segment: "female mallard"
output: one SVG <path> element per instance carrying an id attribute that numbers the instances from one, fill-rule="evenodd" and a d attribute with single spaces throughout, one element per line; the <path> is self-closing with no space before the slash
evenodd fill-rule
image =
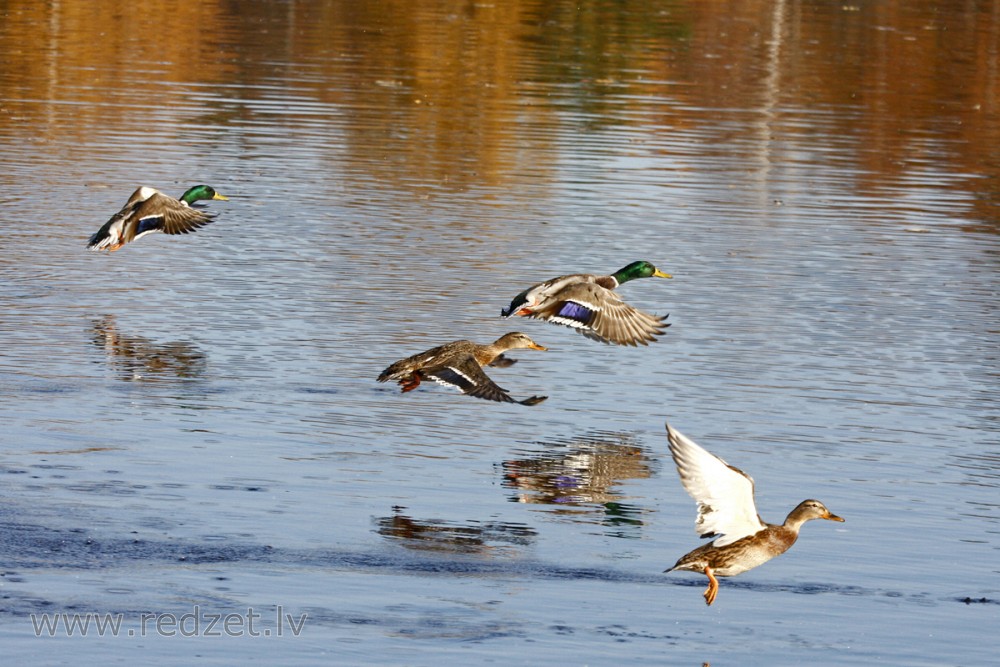
<path id="1" fill-rule="evenodd" d="M 608 276 L 581 274 L 561 276 L 538 284 L 516 296 L 508 308 L 501 311 L 503 318 L 515 315 L 526 316 L 572 327 L 585 336 L 605 343 L 623 345 L 646 345 L 670 325 L 665 323 L 667 316 L 659 317 L 645 313 L 623 302 L 613 290 L 624 283 L 635 279 L 653 277 L 672 278 L 648 262 L 636 261 Z"/>
<path id="2" fill-rule="evenodd" d="M 212 221 L 214 215 L 190 206 L 198 200 L 228 200 L 208 185 L 198 185 L 187 190 L 179 200 L 166 195 L 151 187 L 143 186 L 135 191 L 122 209 L 104 224 L 88 241 L 88 249 L 115 251 L 127 243 L 151 232 L 163 232 L 167 234 L 187 234 Z"/>
<path id="3" fill-rule="evenodd" d="M 754 483 L 750 476 L 707 451 L 667 424 L 669 446 L 683 485 L 698 505 L 696 531 L 703 537 L 717 537 L 714 541 L 698 548 L 681 557 L 667 572 L 678 570 L 704 572 L 710 580 L 704 595 L 707 604 L 712 605 L 719 590 L 716 575 L 725 577 L 737 575 L 762 564 L 788 550 L 796 542 L 801 525 L 814 518 L 843 522 L 843 518 L 833 514 L 818 500 L 805 500 L 792 510 L 782 525 L 766 524 L 757 513 L 754 498 Z"/>
<path id="4" fill-rule="evenodd" d="M 533 405 L 545 400 L 546 396 L 535 396 L 519 401 L 512 398 L 507 391 L 494 383 L 483 371 L 483 367 L 491 364 L 507 366 L 514 362 L 503 356 L 503 352 L 514 349 L 524 349 L 547 350 L 542 346 L 537 344 L 523 333 L 510 332 L 488 345 L 479 345 L 467 340 L 454 341 L 396 362 L 384 370 L 378 378 L 379 383 L 391 380 L 398 381 L 404 393 L 415 389 L 423 379 L 430 379 L 444 385 L 456 387 L 464 393 L 475 397 L 502 402 L 515 402 L 527 405 Z"/>

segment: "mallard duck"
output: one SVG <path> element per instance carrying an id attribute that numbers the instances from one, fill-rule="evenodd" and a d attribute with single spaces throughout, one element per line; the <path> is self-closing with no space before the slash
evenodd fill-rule
<path id="1" fill-rule="evenodd" d="M 194 202 L 202 200 L 228 200 L 228 198 L 218 193 L 211 186 L 199 185 L 187 190 L 178 200 L 147 186 L 140 187 L 130 197 L 123 208 L 104 224 L 88 241 L 88 249 L 115 251 L 127 243 L 151 232 L 163 232 L 167 234 L 187 234 L 211 222 L 214 216 L 206 211 L 190 207 Z"/>
<path id="2" fill-rule="evenodd" d="M 464 393 L 479 398 L 502 402 L 513 402 L 529 405 L 540 403 L 548 397 L 535 396 L 519 401 L 511 397 L 507 390 L 496 385 L 484 372 L 483 367 L 494 364 L 508 366 L 514 362 L 501 353 L 514 349 L 533 349 L 542 351 L 546 349 L 521 332 L 509 332 L 491 344 L 481 345 L 465 340 L 451 342 L 396 362 L 384 370 L 378 377 L 378 382 L 397 381 L 404 392 L 415 390 L 423 379 L 430 379 L 444 385 L 456 387 Z"/>
<path id="3" fill-rule="evenodd" d="M 516 296 L 508 307 L 500 312 L 503 317 L 515 315 L 532 317 L 574 328 L 586 337 L 610 344 L 638 346 L 655 340 L 669 324 L 665 323 L 667 316 L 659 317 L 641 311 L 627 304 L 613 291 L 620 285 L 631 280 L 651 277 L 672 278 L 647 261 L 636 261 L 609 275 L 576 274 L 557 277 L 533 286 Z"/>
<path id="4" fill-rule="evenodd" d="M 696 529 L 702 538 L 715 537 L 713 541 L 682 556 L 668 572 L 676 570 L 703 572 L 710 580 L 704 595 L 707 604 L 712 605 L 719 590 L 716 576 L 734 576 L 756 567 L 785 552 L 795 543 L 802 524 L 815 518 L 841 522 L 845 520 L 831 513 L 819 500 L 810 499 L 802 502 L 790 512 L 782 525 L 766 524 L 757 513 L 754 498 L 754 482 L 750 476 L 709 452 L 667 424 L 669 446 L 683 485 L 698 506 Z"/>

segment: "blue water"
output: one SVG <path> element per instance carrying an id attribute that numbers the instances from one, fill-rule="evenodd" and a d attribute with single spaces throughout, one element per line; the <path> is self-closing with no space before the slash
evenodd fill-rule
<path id="1" fill-rule="evenodd" d="M 437 55 L 407 45 L 417 64 L 393 61 L 393 41 L 407 32 L 383 16 L 353 15 L 326 43 L 310 7 L 274 14 L 262 6 L 203 30 L 219 48 L 120 61 L 85 58 L 90 26 L 44 23 L 56 56 L 44 91 L 16 67 L 0 75 L 6 123 L 0 126 L 0 419 L 1 424 L 0 634 L 11 660 L 41 664 L 153 661 L 373 664 L 993 664 L 1000 611 L 1000 452 L 998 448 L 997 233 L 978 174 L 961 171 L 953 136 L 928 130 L 894 170 L 879 165 L 886 147 L 842 128 L 877 124 L 878 112 L 857 100 L 817 101 L 799 89 L 811 79 L 783 61 L 796 44 L 743 54 L 728 40 L 709 48 L 700 20 L 737 30 L 742 22 L 665 4 L 651 34 L 624 34 L 637 49 L 592 77 L 573 74 L 596 66 L 549 29 L 582 30 L 569 14 L 537 23 L 418 9 L 413 20 L 445 30 Z M 716 604 L 705 607 L 700 575 L 661 572 L 697 544 L 694 503 L 682 490 L 666 446 L 665 420 L 756 479 L 758 510 L 777 522 L 803 498 L 818 497 L 846 523 L 811 522 L 788 555 L 723 584 Z M 606 347 L 553 324 L 497 317 L 514 295 L 535 282 L 570 271 L 609 273 L 636 259 L 650 260 L 674 279 L 634 281 L 620 289 L 628 301 L 673 323 L 659 342 L 643 348 Z M 486 342 L 517 328 L 551 349 L 515 352 L 516 365 L 488 373 L 515 396 L 549 395 L 539 406 L 492 404 L 429 383 L 406 395 L 374 379 L 392 361 L 457 338 Z M 192 236 L 146 236 L 112 255 L 86 252 L 85 240 L 143 183 L 176 195 L 202 181 L 232 199 L 208 204 L 218 219 Z M 486 69 L 456 82 L 449 30 L 484 40 L 492 22 L 529 33 L 504 71 L 478 43 L 468 58 Z M 40 613 L 122 613 L 119 637 L 35 637 Z M 229 636 L 181 636 L 164 622 L 194 612 L 241 618 Z M 371 25 L 383 27 L 389 45 L 343 40 Z M 12 11 L 3 45 L 37 24 Z M 724 85 L 726 67 L 757 67 L 751 80 Z M 825 71 L 838 50 L 818 47 L 815 71 Z M 248 637 L 247 614 L 258 614 L 261 637 Z M 237 76 L 227 48 L 243 53 Z M 791 20 L 780 2 L 769 17 Z"/>

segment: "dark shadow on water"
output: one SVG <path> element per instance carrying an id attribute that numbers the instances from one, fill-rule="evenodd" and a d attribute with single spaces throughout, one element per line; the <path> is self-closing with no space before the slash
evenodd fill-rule
<path id="1" fill-rule="evenodd" d="M 137 564 L 162 565 L 182 563 L 188 568 L 205 565 L 217 571 L 223 564 L 256 565 L 266 570 L 269 565 L 280 571 L 298 568 L 326 568 L 356 572 L 406 574 L 421 576 L 450 576 L 605 582 L 681 588 L 691 597 L 691 604 L 703 604 L 698 593 L 706 586 L 703 578 L 664 575 L 658 572 L 640 573 L 610 568 L 578 568 L 519 558 L 482 558 L 484 552 L 503 557 L 505 552 L 490 543 L 522 546 L 531 542 L 536 535 L 529 527 L 504 524 L 482 524 L 454 525 L 429 520 L 416 521 L 398 512 L 377 521 L 380 533 L 414 548 L 402 550 L 345 551 L 333 549 L 293 550 L 252 543 L 227 543 L 220 539 L 196 542 L 172 539 L 154 540 L 143 538 L 101 538 L 82 528 L 59 529 L 0 518 L 0 579 L 9 583 L 31 582 L 31 571 L 133 569 Z M 811 582 L 784 584 L 728 579 L 723 581 L 720 597 L 729 589 L 810 595 L 829 594 L 847 596 L 896 598 L 900 603 L 934 606 L 943 603 L 998 605 L 1000 601 L 981 597 L 952 597 L 935 599 L 924 593 L 906 595 L 894 591 Z M 0 614 L 24 614 L 46 609 L 52 604 L 39 597 L 7 588 L 0 597 Z"/>
<path id="2" fill-rule="evenodd" d="M 978 598 L 974 599 L 969 597 L 966 597 L 957 599 L 958 602 L 961 602 L 967 605 L 977 604 L 1000 605 L 1000 599 L 991 599 L 983 597 Z"/>
<path id="3" fill-rule="evenodd" d="M 120 380 L 127 382 L 172 381 L 190 381 L 202 378 L 207 372 L 207 358 L 196 345 L 182 341 L 156 343 L 142 336 L 124 334 L 119 332 L 114 315 L 107 315 L 93 323 L 92 332 L 93 343 L 105 352 L 108 365 Z"/>

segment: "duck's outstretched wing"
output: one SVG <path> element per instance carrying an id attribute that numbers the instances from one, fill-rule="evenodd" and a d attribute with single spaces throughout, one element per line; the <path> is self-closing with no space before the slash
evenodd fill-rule
<path id="1" fill-rule="evenodd" d="M 534 309 L 528 316 L 575 328 L 585 336 L 605 343 L 632 346 L 645 345 L 654 340 L 670 325 L 665 322 L 667 316 L 660 317 L 648 314 L 627 304 L 613 291 L 594 283 L 576 283 L 563 288 L 547 302 Z"/>
<path id="2" fill-rule="evenodd" d="M 441 384 L 458 388 L 463 393 L 482 399 L 503 402 L 519 403 L 527 405 L 537 404 L 546 398 L 536 396 L 519 401 L 510 396 L 509 392 L 496 384 L 483 370 L 476 361 L 472 354 L 455 359 L 451 359 L 447 363 L 422 369 L 420 374 Z"/>
<path id="3" fill-rule="evenodd" d="M 157 193 L 137 206 L 134 213 L 135 224 L 127 226 L 125 232 L 125 240 L 130 241 L 144 234 L 156 231 L 160 231 L 167 234 L 184 234 L 192 232 L 214 220 L 214 215 L 204 210 L 186 206 L 181 202 L 161 193 Z"/>
<path id="4" fill-rule="evenodd" d="M 765 525 L 757 513 L 754 500 L 754 484 L 751 477 L 703 448 L 667 424 L 666 426 L 670 449 L 684 487 L 697 504 L 698 512 L 695 529 L 703 537 L 719 536 L 714 542 L 715 546 L 723 546 L 764 529 Z"/>

